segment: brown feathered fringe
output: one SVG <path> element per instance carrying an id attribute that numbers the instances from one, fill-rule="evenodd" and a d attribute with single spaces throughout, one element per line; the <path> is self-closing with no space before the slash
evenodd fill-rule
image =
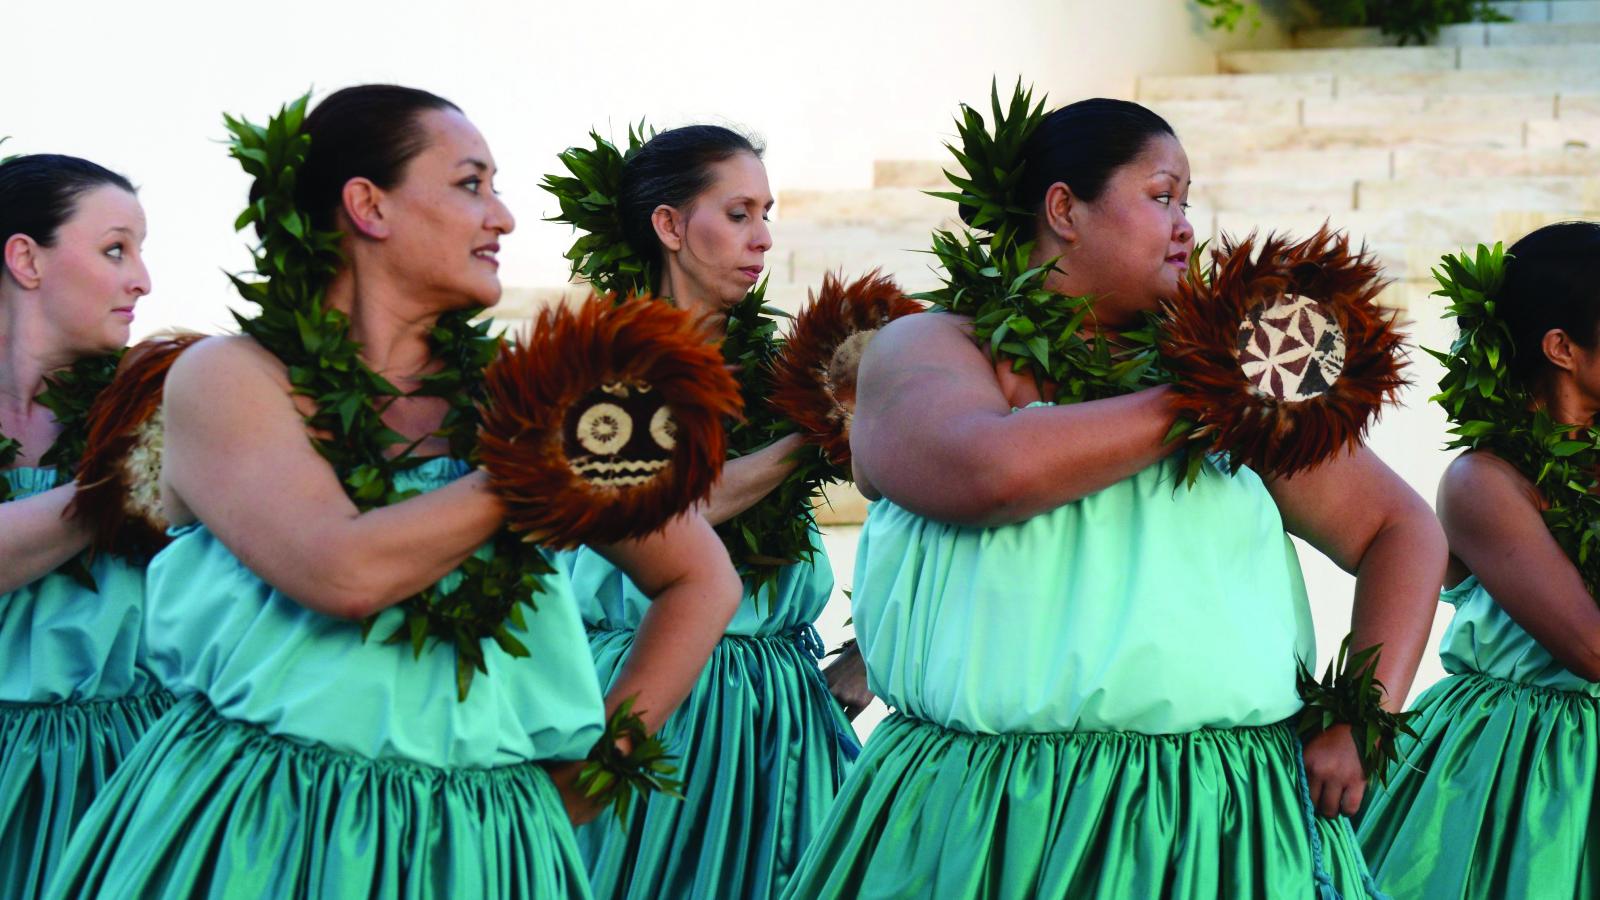
<path id="1" fill-rule="evenodd" d="M 907 297 L 895 282 L 875 269 L 847 286 L 839 275 L 826 274 L 821 289 L 798 315 L 781 355 L 775 363 L 771 403 L 800 427 L 803 439 L 820 447 L 829 461 L 849 472 L 850 460 L 849 438 L 856 397 L 856 381 L 861 358 L 874 333 L 895 319 L 924 310 L 922 304 Z"/>
<path id="2" fill-rule="evenodd" d="M 1176 302 L 1165 305 L 1167 320 L 1161 351 L 1172 374 L 1179 415 L 1197 423 L 1195 435 L 1263 475 L 1285 477 L 1312 467 L 1341 451 L 1359 445 L 1384 402 L 1392 402 L 1407 381 L 1399 372 L 1406 363 L 1394 314 L 1373 302 L 1388 282 L 1364 247 L 1353 253 L 1347 236 L 1324 225 L 1311 238 L 1297 243 L 1270 232 L 1257 251 L 1255 233 L 1237 244 L 1225 234 L 1206 264 L 1206 276 L 1181 279 Z M 1240 327 L 1252 308 L 1290 294 L 1320 302 L 1343 331 L 1346 345 L 1343 371 L 1327 392 L 1307 400 L 1282 402 L 1254 393 L 1237 356 Z"/>
<path id="3" fill-rule="evenodd" d="M 159 483 L 163 442 L 161 415 L 165 377 L 178 356 L 203 335 L 181 334 L 146 340 L 125 352 L 113 380 L 95 399 L 88 414 L 86 448 L 76 473 L 77 489 L 66 514 L 86 523 L 92 531 L 91 554 L 109 553 L 145 562 L 167 544 L 167 521 L 161 507 Z"/>
<path id="4" fill-rule="evenodd" d="M 741 413 L 739 386 L 703 330 L 687 313 L 640 296 L 616 305 L 611 296 L 592 295 L 575 309 L 565 306 L 543 311 L 527 338 L 510 344 L 487 370 L 478 450 L 492 488 L 508 507 L 507 525 L 530 540 L 558 549 L 589 543 L 612 543 L 653 533 L 706 496 L 721 470 L 726 455 L 723 419 Z M 599 487 L 581 478 L 569 464 L 563 448 L 563 422 L 571 405 L 602 384 L 642 381 L 661 393 L 675 420 L 676 436 L 671 462 L 654 480 L 634 487 Z"/>

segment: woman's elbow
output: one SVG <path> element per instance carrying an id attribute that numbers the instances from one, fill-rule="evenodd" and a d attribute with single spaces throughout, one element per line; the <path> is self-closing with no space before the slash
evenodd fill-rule
<path id="1" fill-rule="evenodd" d="M 404 599 L 409 594 L 389 573 L 394 567 L 377 561 L 365 561 L 359 553 L 335 554 L 326 564 L 308 559 L 305 571 L 324 574 L 314 576 L 294 598 L 304 606 L 327 616 L 350 621 L 361 621 Z"/>

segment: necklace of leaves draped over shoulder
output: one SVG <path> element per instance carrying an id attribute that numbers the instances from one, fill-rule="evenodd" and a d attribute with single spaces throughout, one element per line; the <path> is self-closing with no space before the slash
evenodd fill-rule
<path id="1" fill-rule="evenodd" d="M 558 199 L 560 212 L 548 220 L 572 225 L 580 234 L 566 254 L 573 275 L 620 298 L 653 294 L 661 282 L 661 262 L 651 254 L 640 253 L 624 236 L 619 200 L 623 166 L 643 145 L 651 133 L 643 123 L 629 128 L 625 151 L 593 131 L 590 135 L 594 147 L 571 147 L 559 156 L 568 174 L 548 174 L 541 185 Z M 782 567 L 813 557 L 811 503 L 824 482 L 846 476 L 809 442 L 796 451 L 796 465 L 783 481 L 754 505 L 716 528 L 736 567 L 758 596 L 775 589 Z M 744 400 L 744 418 L 731 424 L 728 431 L 729 458 L 746 456 L 795 431 L 797 426 L 771 405 L 773 367 L 784 346 L 778 334 L 778 319 L 788 315 L 764 303 L 766 285 L 763 281 L 727 312 L 726 330 L 720 345 L 725 361 L 734 368 Z"/>
<path id="2" fill-rule="evenodd" d="M 1432 400 L 1443 407 L 1452 426 L 1449 448 L 1486 449 L 1513 465 L 1534 484 L 1548 505 L 1543 514 L 1547 526 L 1594 596 L 1600 585 L 1600 447 L 1600 430 L 1592 423 L 1578 425 L 1557 422 L 1509 370 L 1515 352 L 1508 327 L 1497 309 L 1508 256 L 1500 243 L 1491 248 L 1480 244 L 1474 253 L 1447 254 L 1433 273 L 1441 288 L 1435 293 L 1452 301 L 1446 315 L 1456 320 L 1460 332 L 1448 352 L 1427 351 L 1444 365 L 1446 371 Z"/>
<path id="3" fill-rule="evenodd" d="M 308 94 L 282 107 L 265 127 L 227 116 L 230 153 L 254 180 L 253 200 L 234 222 L 237 230 L 253 225 L 261 241 L 254 252 L 256 279 L 232 278 L 240 296 L 261 308 L 257 316 L 236 315 L 241 329 L 284 362 L 293 393 L 310 399 L 314 409 L 305 419 L 316 449 L 334 467 L 349 497 L 362 512 L 398 502 L 418 493 L 396 487 L 397 476 L 427 461 L 412 453 L 417 444 L 385 426 L 381 414 L 386 405 L 404 394 L 360 359 L 361 346 L 349 336 L 349 317 L 324 303 L 325 288 L 341 264 L 338 233 L 316 230 L 308 213 L 297 206 L 294 194 L 297 173 L 303 169 L 311 138 L 302 131 Z M 408 643 L 419 657 L 431 640 L 448 646 L 455 654 L 458 697 L 465 700 L 475 673 L 488 673 L 482 642 L 491 638 L 512 657 L 528 656 L 528 650 L 510 631 L 525 626 L 524 609 L 536 610 L 534 596 L 546 590 L 542 577 L 554 572 L 542 549 L 504 528 L 492 538 L 492 556 L 467 558 L 458 568 L 459 586 L 447 592 L 436 584 L 399 603 L 405 622 L 388 640 Z M 431 351 L 444 367 L 425 377 L 413 395 L 444 398 L 449 408 L 437 433 L 447 439 L 451 457 L 474 462 L 484 370 L 501 348 L 499 339 L 490 335 L 488 322 L 474 324 L 471 309 L 442 314 L 430 335 Z"/>

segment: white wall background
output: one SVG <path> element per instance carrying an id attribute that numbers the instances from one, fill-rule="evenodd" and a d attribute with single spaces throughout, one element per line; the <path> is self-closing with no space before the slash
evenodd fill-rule
<path id="1" fill-rule="evenodd" d="M 566 228 L 538 221 L 555 209 L 536 185 L 562 148 L 584 141 L 591 126 L 618 136 L 643 115 L 660 127 L 706 120 L 737 124 L 767 139 L 773 187 L 865 187 L 877 157 L 936 158 L 958 103 L 982 101 L 993 76 L 1005 84 L 1021 75 L 1060 102 L 1097 94 L 1130 95 L 1137 74 L 1212 71 L 1216 46 L 1187 0 L 890 0 L 772 4 L 708 1 L 559 3 L 488 0 L 462 5 L 395 0 L 276 0 L 259 3 L 0 0 L 0 135 L 12 135 L 4 153 L 53 151 L 85 156 L 128 175 L 139 185 L 151 225 L 147 253 L 156 289 L 135 320 L 136 337 L 173 324 L 209 331 L 228 326 L 232 291 L 221 272 L 248 267 L 243 241 L 229 230 L 248 185 L 219 142 L 224 110 L 261 121 L 282 102 L 313 86 L 321 93 L 364 81 L 392 81 L 431 89 L 461 105 L 486 135 L 502 169 L 499 186 L 520 222 L 501 256 L 507 286 L 541 286 L 565 283 Z M 1252 38 L 1256 44 L 1282 40 L 1270 25 Z"/>
<path id="2" fill-rule="evenodd" d="M 431 89 L 461 105 L 486 135 L 502 169 L 499 186 L 520 222 L 501 255 L 505 284 L 530 288 L 564 283 L 567 229 L 539 220 L 555 208 L 536 184 L 564 147 L 583 141 L 590 127 L 618 136 L 643 115 L 659 127 L 704 120 L 734 124 L 765 138 L 774 189 L 867 186 L 875 158 L 940 158 L 958 102 L 982 102 L 992 77 L 1004 85 L 1021 76 L 1059 103 L 1094 95 L 1131 96 L 1137 75 L 1213 72 L 1218 47 L 1283 45 L 1284 32 L 1270 21 L 1254 36 L 1209 35 L 1189 0 L 882 0 L 765 4 L 697 0 L 560 4 L 493 0 L 458 6 L 409 0 L 238 3 L 2 0 L 0 15 L 0 134 L 13 136 L 0 153 L 53 151 L 85 156 L 126 174 L 139 184 L 151 227 L 146 252 L 156 289 L 138 310 L 136 337 L 171 325 L 212 332 L 230 327 L 231 289 L 222 272 L 248 267 L 244 240 L 229 229 L 248 185 L 220 143 L 224 110 L 261 121 L 282 102 L 313 86 L 320 93 L 364 81 L 392 81 Z M 1418 358 L 1408 409 L 1391 413 L 1374 434 L 1374 447 L 1429 499 L 1444 462 L 1442 416 L 1424 402 L 1437 377 L 1431 363 Z M 1347 630 L 1351 579 L 1313 553 L 1303 553 L 1324 659 Z M 850 585 L 854 534 L 845 529 L 831 539 L 839 585 Z M 841 598 L 824 617 L 821 628 L 834 644 L 848 611 Z M 1429 312 L 1419 328 L 1429 346 L 1446 346 L 1450 337 Z M 1431 650 L 1417 681 L 1420 689 L 1440 674 Z"/>

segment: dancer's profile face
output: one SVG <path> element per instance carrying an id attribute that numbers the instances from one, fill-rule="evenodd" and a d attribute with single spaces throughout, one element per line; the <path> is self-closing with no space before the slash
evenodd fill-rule
<path id="1" fill-rule="evenodd" d="M 67 350 L 84 355 L 110 352 L 126 345 L 137 301 L 151 290 L 150 278 L 141 254 L 146 234 L 146 217 L 136 196 L 117 186 L 103 185 L 78 196 L 71 215 L 58 228 L 51 247 L 34 246 L 42 313 Z"/>
<path id="2" fill-rule="evenodd" d="M 437 295 L 445 308 L 494 305 L 501 296 L 498 256 L 500 237 L 512 231 L 516 221 L 494 190 L 495 161 L 482 135 L 464 115 L 454 110 L 430 110 L 419 115 L 418 125 L 425 135 L 424 149 L 410 160 L 399 183 L 383 193 L 384 245 L 388 261 L 411 288 L 424 295 Z"/>
<path id="3" fill-rule="evenodd" d="M 1076 238 L 1060 264 L 1073 276 L 1074 291 L 1097 296 L 1096 311 L 1102 321 L 1113 326 L 1133 322 L 1140 311 L 1154 309 L 1161 300 L 1172 298 L 1194 248 L 1194 231 L 1186 215 L 1191 173 L 1186 153 L 1175 136 L 1163 134 L 1151 138 L 1138 156 L 1113 171 L 1102 193 L 1093 201 L 1079 202 L 1074 218 Z"/>
<path id="4" fill-rule="evenodd" d="M 660 207 L 653 221 L 666 252 L 667 272 L 675 302 L 695 312 L 718 317 L 743 298 L 763 273 L 765 253 L 773 246 L 767 216 L 774 202 L 763 162 L 752 153 L 741 152 L 711 165 L 712 183 L 685 208 Z"/>

